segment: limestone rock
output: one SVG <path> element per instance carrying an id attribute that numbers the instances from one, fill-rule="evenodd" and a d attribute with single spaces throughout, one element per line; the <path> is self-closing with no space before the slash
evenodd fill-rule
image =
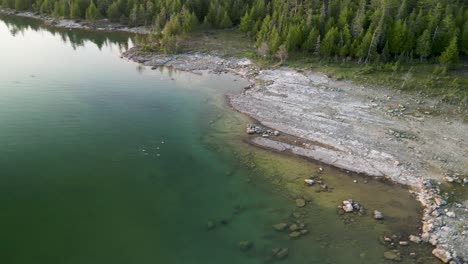
<path id="1" fill-rule="evenodd" d="M 419 236 L 411 235 L 410 234 L 409 239 L 410 241 L 414 243 L 418 243 L 417 244 L 421 243 L 422 240 L 421 239 Z"/>
<path id="2" fill-rule="evenodd" d="M 447 217 L 454 218 L 456 217 L 456 214 L 454 212 L 450 211 L 446 213 Z"/>
<path id="3" fill-rule="evenodd" d="M 433 255 L 438 258 L 443 262 L 445 263 L 449 263 L 452 258 L 451 253 L 443 249 L 435 248 L 432 252 Z"/>

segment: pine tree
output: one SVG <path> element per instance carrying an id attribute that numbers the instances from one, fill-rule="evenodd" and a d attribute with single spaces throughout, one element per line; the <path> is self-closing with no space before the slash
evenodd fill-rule
<path id="1" fill-rule="evenodd" d="M 241 18 L 240 27 L 239 25 L 239 30 L 244 33 L 249 33 L 253 25 L 252 17 L 251 17 L 249 12 L 247 11 L 246 11 L 244 16 Z"/>
<path id="2" fill-rule="evenodd" d="M 285 46 L 286 44 L 286 49 L 289 51 L 295 50 L 299 48 L 301 43 L 302 43 L 302 32 L 300 26 L 296 25 L 291 25 L 289 28 L 288 33 L 286 37 L 286 41 Z"/>
<path id="3" fill-rule="evenodd" d="M 301 49 L 307 51 L 314 51 L 317 38 L 319 34 L 318 30 L 314 27 L 310 30 L 310 31 L 305 42 L 302 44 Z"/>
<path id="4" fill-rule="evenodd" d="M 224 28 L 228 28 L 232 27 L 232 22 L 227 12 L 228 11 L 224 11 L 224 15 L 223 15 L 221 20 L 219 24 L 219 27 L 223 29 Z"/>
<path id="5" fill-rule="evenodd" d="M 193 31 L 197 25 L 198 24 L 198 20 L 195 14 L 188 11 L 188 9 L 184 8 L 181 14 L 182 24 L 182 29 L 184 33 L 187 33 Z"/>
<path id="6" fill-rule="evenodd" d="M 29 5 L 29 1 L 25 0 L 15 0 L 14 4 L 14 8 L 21 11 L 27 10 L 31 8 L 30 3 Z"/>
<path id="7" fill-rule="evenodd" d="M 70 8 L 70 17 L 73 18 L 81 18 L 82 16 L 82 15 L 80 7 L 80 2 L 79 0 L 75 0 L 71 3 Z"/>
<path id="8" fill-rule="evenodd" d="M 325 36 L 321 45 L 320 53 L 325 56 L 330 56 L 334 55 L 337 50 L 337 46 L 339 36 L 338 29 L 334 27 L 328 31 Z"/>
<path id="9" fill-rule="evenodd" d="M 393 26 L 391 30 L 390 29 L 389 40 L 389 51 L 395 54 L 401 54 L 404 50 L 404 46 L 407 39 L 408 30 L 406 25 L 402 20 L 398 20 Z"/>
<path id="10" fill-rule="evenodd" d="M 272 53 L 276 53 L 281 43 L 281 40 L 278 32 L 276 28 L 277 27 L 274 27 L 270 35 L 270 37 L 268 43 L 269 48 Z"/>
<path id="11" fill-rule="evenodd" d="M 455 37 L 453 37 L 449 45 L 441 55 L 439 59 L 440 62 L 445 65 L 458 62 L 458 46 L 457 48 L 458 43 L 458 39 L 455 35 Z"/>
<path id="12" fill-rule="evenodd" d="M 418 42 L 417 40 L 416 54 L 420 56 L 421 60 L 422 60 L 428 57 L 431 53 L 431 38 L 430 33 L 428 29 L 426 29 L 423 34 L 419 37 Z"/>
<path id="13" fill-rule="evenodd" d="M 109 7 L 107 10 L 107 15 L 110 20 L 114 22 L 116 22 L 120 20 L 121 14 L 119 9 L 118 2 L 113 2 Z"/>
<path id="14" fill-rule="evenodd" d="M 94 5 L 94 1 L 91 1 L 89 6 L 86 11 L 86 19 L 91 20 L 95 20 L 99 18 L 99 12 L 95 4 Z"/>

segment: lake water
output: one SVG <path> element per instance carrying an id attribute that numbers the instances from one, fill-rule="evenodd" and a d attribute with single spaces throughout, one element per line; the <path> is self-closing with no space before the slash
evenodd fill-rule
<path id="1" fill-rule="evenodd" d="M 249 146 L 243 133 L 247 119 L 225 106 L 224 94 L 238 91 L 244 82 L 235 76 L 175 72 L 170 69 L 151 70 L 120 58 L 120 52 L 133 46 L 128 34 L 50 29 L 33 20 L 0 16 L 0 262 L 7 264 L 89 264 L 204 263 L 388 263 L 382 256 L 387 247 L 378 241 L 380 236 L 396 234 L 404 236 L 418 231 L 421 207 L 404 188 L 375 180 L 352 175 L 298 158 L 277 154 Z M 433 263 L 429 247 L 412 246 L 399 248 L 404 263 Z M 275 232 L 272 224 L 298 222 L 306 224 L 309 234 L 295 240 L 289 239 L 287 233 Z M 346 198 L 354 198 L 371 211 L 364 216 L 338 214 L 336 206 Z M 324 168 L 322 176 L 334 192 L 316 193 L 317 187 L 304 187 L 303 179 L 317 173 L 319 166 Z M 272 248 L 289 248 L 289 256 L 281 261 L 271 257 Z M 371 218 L 373 209 L 380 209 L 386 216 L 386 220 L 378 222 Z M 310 200 L 305 208 L 296 208 L 294 200 L 298 196 Z M 246 252 L 239 250 L 239 241 L 253 241 L 253 247 Z M 210 230 L 206 227 L 210 221 L 216 225 Z M 411 252 L 417 252 L 417 258 L 408 257 Z"/>

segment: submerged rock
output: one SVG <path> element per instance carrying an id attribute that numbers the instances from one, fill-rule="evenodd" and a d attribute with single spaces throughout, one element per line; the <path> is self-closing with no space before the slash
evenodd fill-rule
<path id="1" fill-rule="evenodd" d="M 408 246 L 409 244 L 409 242 L 407 241 L 399 241 L 399 245 L 404 246 Z"/>
<path id="2" fill-rule="evenodd" d="M 291 233 L 290 232 L 289 237 L 293 239 L 298 238 L 302 235 L 302 233 L 298 231 L 295 231 Z"/>
<path id="3" fill-rule="evenodd" d="M 304 180 L 305 184 L 310 186 L 314 185 L 315 181 L 311 179 L 306 179 Z"/>
<path id="4" fill-rule="evenodd" d="M 347 199 L 349 200 L 344 200 L 341 205 L 338 206 L 338 208 L 342 209 L 344 212 L 349 213 L 356 211 L 361 212 L 359 211 L 364 211 L 364 208 L 360 204 L 356 202 L 351 199 Z"/>
<path id="5" fill-rule="evenodd" d="M 304 199 L 300 198 L 298 199 L 296 199 L 295 202 L 297 207 L 301 208 L 305 206 L 306 205 L 306 201 Z"/>
<path id="6" fill-rule="evenodd" d="M 296 224 L 292 224 L 289 228 L 290 231 L 296 231 L 300 229 L 300 227 Z"/>
<path id="7" fill-rule="evenodd" d="M 280 232 L 285 230 L 288 226 L 288 224 L 284 223 L 281 223 L 273 225 L 273 227 L 275 230 Z"/>
<path id="8" fill-rule="evenodd" d="M 275 258 L 279 259 L 283 259 L 287 257 L 289 253 L 289 249 L 287 248 L 275 248 L 272 250 L 272 254 Z"/>
<path id="9" fill-rule="evenodd" d="M 247 251 L 252 248 L 253 244 L 251 241 L 241 241 L 240 240 L 239 245 L 240 250 L 245 251 Z"/>
<path id="10" fill-rule="evenodd" d="M 375 210 L 374 211 L 374 219 L 379 220 L 385 219 L 384 218 L 384 216 L 382 212 Z"/>
<path id="11" fill-rule="evenodd" d="M 208 221 L 206 226 L 207 230 L 211 230 L 215 228 L 216 226 L 216 225 L 215 221 L 211 220 Z"/>
<path id="12" fill-rule="evenodd" d="M 395 250 L 391 250 L 384 252 L 384 255 L 383 255 L 385 259 L 396 261 L 401 261 L 401 257 L 399 252 Z"/>

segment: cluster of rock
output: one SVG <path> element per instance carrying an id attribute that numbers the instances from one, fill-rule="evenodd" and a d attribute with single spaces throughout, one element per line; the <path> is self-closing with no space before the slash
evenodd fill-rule
<path id="1" fill-rule="evenodd" d="M 320 188 L 315 191 L 318 192 L 331 192 L 331 188 L 327 185 L 322 177 L 316 175 L 312 176 L 308 177 L 310 178 L 304 179 L 304 184 L 308 186 L 314 186 L 316 183 Z"/>
<path id="2" fill-rule="evenodd" d="M 462 177 L 461 175 L 455 174 L 452 176 L 446 176 L 445 179 L 447 182 L 452 183 L 456 183 L 464 185 L 468 185 L 468 177 Z"/>
<path id="3" fill-rule="evenodd" d="M 400 236 L 396 235 L 391 235 L 393 236 L 384 236 L 380 238 L 381 243 L 385 245 L 388 249 L 388 250 L 384 252 L 383 257 L 386 259 L 394 261 L 401 261 L 403 256 L 401 249 L 410 245 L 410 241 L 411 242 L 419 244 L 422 240 L 418 237 L 412 235 L 408 237 L 408 240 L 403 240 Z M 413 258 L 417 256 L 415 252 L 407 252 L 408 256 Z"/>
<path id="4" fill-rule="evenodd" d="M 425 207 L 423 215 L 423 225 L 421 239 L 422 242 L 428 242 L 436 247 L 431 253 L 445 263 L 457 264 L 460 263 L 468 263 L 468 250 L 465 249 L 468 244 L 468 219 L 465 218 L 468 213 L 468 201 L 462 204 L 458 203 L 450 204 L 440 195 L 440 188 L 430 180 L 422 180 L 418 197 L 423 206 Z"/>
<path id="5" fill-rule="evenodd" d="M 393 136 L 398 139 L 408 139 L 415 140 L 418 138 L 414 135 L 410 134 L 406 132 L 400 131 L 396 131 L 392 129 L 389 129 L 387 133 Z"/>
<path id="6" fill-rule="evenodd" d="M 399 105 L 395 108 L 392 108 L 387 110 L 387 113 L 393 116 L 402 116 L 406 110 L 406 107 L 401 104 L 397 104 Z"/>
<path id="7" fill-rule="evenodd" d="M 357 202 L 352 200 L 353 199 L 347 199 L 349 200 L 344 200 L 338 207 L 338 209 L 344 211 L 342 212 L 348 213 L 357 212 L 364 213 L 364 207 Z"/>
<path id="8" fill-rule="evenodd" d="M 258 134 L 263 136 L 264 137 L 274 136 L 278 136 L 281 134 L 278 132 L 280 131 L 267 129 L 259 125 L 253 124 L 247 124 L 246 129 L 246 133 L 249 134 Z"/>
<path id="9" fill-rule="evenodd" d="M 299 220 L 298 222 L 290 224 L 286 223 L 280 223 L 273 225 L 274 230 L 278 232 L 287 232 L 290 239 L 296 239 L 305 235 L 309 233 L 309 232 L 306 228 L 306 224 L 302 223 Z"/>
<path id="10" fill-rule="evenodd" d="M 272 252 L 272 257 L 274 257 L 276 259 L 285 259 L 289 254 L 289 249 L 287 248 L 273 248 L 271 254 Z"/>
<path id="11" fill-rule="evenodd" d="M 112 23 L 107 19 L 103 19 L 91 22 L 86 20 L 74 19 L 58 19 L 54 17 L 33 12 L 20 12 L 13 10 L 9 10 L 0 8 L 0 13 L 3 14 L 37 19 L 43 21 L 45 25 L 61 28 L 72 29 L 81 29 L 97 31 L 112 31 L 127 32 L 141 34 L 150 34 L 150 28 L 142 26 L 140 27 L 128 27 L 120 24 Z"/>

